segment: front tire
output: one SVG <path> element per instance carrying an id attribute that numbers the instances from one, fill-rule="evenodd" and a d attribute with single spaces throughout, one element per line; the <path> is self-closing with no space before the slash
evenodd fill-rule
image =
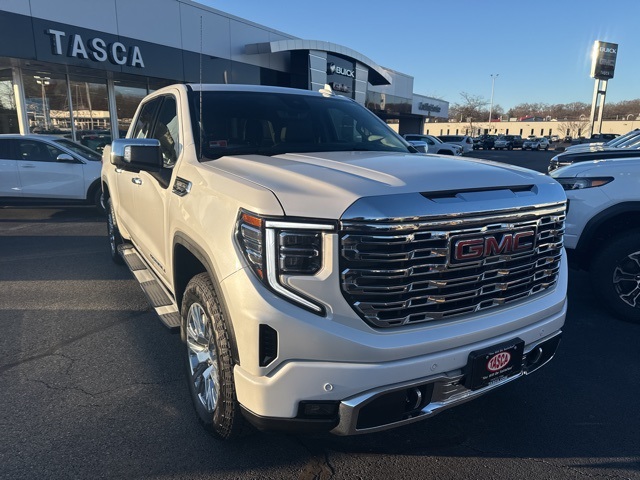
<path id="1" fill-rule="evenodd" d="M 207 273 L 202 273 L 192 278 L 186 288 L 183 299 L 181 312 L 182 322 L 182 338 L 186 346 L 186 371 L 192 400 L 199 419 L 203 426 L 219 439 L 226 440 L 240 436 L 245 428 L 245 421 L 236 398 L 231 348 L 226 321 L 220 302 Z"/>
<path id="2" fill-rule="evenodd" d="M 111 258 L 113 262 L 120 265 L 124 264 L 124 261 L 119 252 L 118 247 L 123 244 L 123 240 L 117 226 L 112 200 L 109 198 L 106 203 L 107 223 L 107 229 Z"/>
<path id="3" fill-rule="evenodd" d="M 102 190 L 100 183 L 96 185 L 92 186 L 88 192 L 87 203 L 95 206 L 99 214 L 104 215 L 107 213 Z"/>
<path id="4" fill-rule="evenodd" d="M 624 320 L 640 324 L 640 230 L 633 230 L 614 240 L 604 246 L 594 259 L 590 269 L 592 285 L 598 294 L 603 298 L 615 315 Z"/>

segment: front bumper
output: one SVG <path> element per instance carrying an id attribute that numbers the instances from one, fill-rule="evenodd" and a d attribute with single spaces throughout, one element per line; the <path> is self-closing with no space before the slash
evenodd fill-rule
<path id="1" fill-rule="evenodd" d="M 521 372 L 477 390 L 471 390 L 465 387 L 466 374 L 456 371 L 374 389 L 338 402 L 318 402 L 318 405 L 336 407 L 327 409 L 328 414 L 323 418 L 310 418 L 301 407 L 296 418 L 287 419 L 261 416 L 243 408 L 243 415 L 258 429 L 297 432 L 328 432 L 342 436 L 372 433 L 398 427 L 426 419 L 444 410 L 462 404 L 521 377 L 532 373 L 546 364 L 554 357 L 561 338 L 561 331 L 528 346 L 524 353 Z"/>
<path id="2" fill-rule="evenodd" d="M 426 418 L 446 408 L 462 403 L 517 377 L 513 377 L 483 389 L 469 392 L 464 386 L 464 371 L 470 353 L 517 338 L 524 340 L 525 360 L 541 343 L 559 336 L 566 314 L 567 267 L 563 258 L 556 287 L 549 292 L 506 306 L 448 320 L 393 329 L 373 329 L 355 315 L 336 287 L 327 317 L 320 317 L 297 307 L 268 292 L 257 283 L 250 272 L 243 270 L 222 281 L 223 298 L 235 298 L 236 302 L 226 305 L 233 325 L 240 361 L 233 369 L 237 398 L 250 422 L 267 429 L 323 430 L 342 435 L 373 432 Z M 422 398 L 429 398 L 429 403 L 393 419 L 370 414 L 380 398 L 417 387 L 422 388 Z M 259 367 L 259 325 L 268 325 L 278 333 L 277 357 L 265 367 Z M 335 404 L 337 413 L 321 418 L 312 418 L 303 414 L 301 406 L 306 402 Z M 362 413 L 373 420 L 362 423 Z M 527 367 L 518 377 L 534 370 Z"/>

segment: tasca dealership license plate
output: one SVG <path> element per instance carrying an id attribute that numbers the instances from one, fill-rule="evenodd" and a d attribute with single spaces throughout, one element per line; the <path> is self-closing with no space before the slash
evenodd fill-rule
<path id="1" fill-rule="evenodd" d="M 517 374 L 521 372 L 524 346 L 524 341 L 518 338 L 516 339 L 478 351 L 470 352 L 467 367 L 467 375 L 465 386 L 472 390 L 476 390 L 497 382 Z"/>

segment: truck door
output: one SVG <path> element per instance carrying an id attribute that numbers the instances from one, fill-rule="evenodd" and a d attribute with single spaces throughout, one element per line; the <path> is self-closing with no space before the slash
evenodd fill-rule
<path id="1" fill-rule="evenodd" d="M 124 228 L 133 238 L 137 244 L 136 232 L 137 230 L 134 219 L 137 208 L 135 201 L 135 193 L 138 189 L 139 173 L 118 168 L 116 178 L 118 194 L 120 201 L 116 206 L 118 220 Z M 142 105 L 140 112 L 136 118 L 135 125 L 132 135 L 133 138 L 150 138 L 151 133 L 158 108 L 162 102 L 162 98 L 155 98 Z"/>
<path id="2" fill-rule="evenodd" d="M 134 196 L 135 210 L 130 214 L 135 226 L 132 234 L 137 240 L 139 249 L 150 265 L 162 276 L 166 278 L 168 257 L 167 206 L 171 192 L 170 186 L 174 166 L 180 156 L 180 124 L 177 112 L 177 100 L 172 94 L 161 97 L 161 103 L 152 129 L 147 136 L 142 138 L 154 138 L 160 141 L 164 167 L 160 173 L 141 171 L 134 178 L 135 191 Z"/>

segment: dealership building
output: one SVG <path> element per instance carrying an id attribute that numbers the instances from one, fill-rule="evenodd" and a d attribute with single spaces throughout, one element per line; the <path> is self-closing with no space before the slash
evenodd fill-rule
<path id="1" fill-rule="evenodd" d="M 401 133 L 421 131 L 427 121 L 448 118 L 448 102 L 413 93 L 413 77 L 381 67 L 364 54 L 330 41 L 298 38 L 187 0 L 3 0 L 0 8 L 0 133 L 45 133 L 64 134 L 78 141 L 97 132 L 116 138 L 126 132 L 139 102 L 147 93 L 173 83 L 218 83 L 281 86 L 312 90 L 318 90 L 329 84 L 336 94 L 347 96 L 370 109 Z"/>

